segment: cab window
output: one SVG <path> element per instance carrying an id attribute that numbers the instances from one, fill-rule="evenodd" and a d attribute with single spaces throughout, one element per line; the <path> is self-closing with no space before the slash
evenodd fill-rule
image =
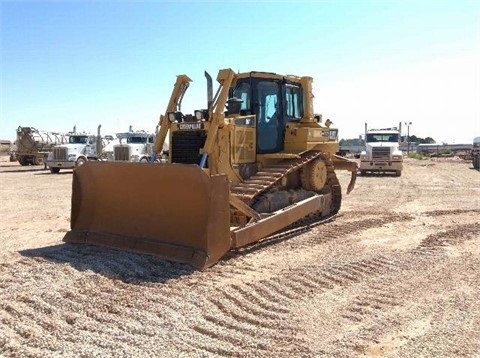
<path id="1" fill-rule="evenodd" d="M 258 96 L 259 110 L 257 114 L 259 123 L 269 123 L 273 119 L 276 124 L 280 115 L 278 106 L 279 102 L 279 88 L 278 83 L 270 81 L 259 81 L 258 86 Z"/>
<path id="2" fill-rule="evenodd" d="M 301 119 L 303 116 L 303 93 L 301 87 L 292 85 L 286 85 L 286 90 L 285 94 L 286 102 L 286 114 L 287 118 L 292 119 Z"/>
<path id="3" fill-rule="evenodd" d="M 245 82 L 239 82 L 233 91 L 233 97 L 237 98 L 242 100 L 241 107 L 241 111 L 245 111 L 244 114 L 251 114 L 245 112 L 250 111 L 250 95 L 251 95 L 249 83 Z"/>

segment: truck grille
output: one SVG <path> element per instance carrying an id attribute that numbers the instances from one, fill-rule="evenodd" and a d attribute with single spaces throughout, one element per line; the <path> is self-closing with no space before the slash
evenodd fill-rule
<path id="1" fill-rule="evenodd" d="M 130 157 L 129 152 L 129 147 L 127 146 L 123 147 L 123 146 L 119 147 L 115 147 L 114 150 L 114 160 L 119 161 L 128 161 Z"/>
<path id="2" fill-rule="evenodd" d="M 191 131 L 176 131 L 172 133 L 171 153 L 172 161 L 173 163 L 194 164 L 200 164 L 201 156 L 199 153 L 199 150 L 204 147 L 206 139 L 206 132 L 202 130 L 198 131 L 193 130 Z"/>
<path id="3" fill-rule="evenodd" d="M 67 148 L 54 148 L 53 151 L 54 160 L 67 160 L 68 151 Z"/>
<path id="4" fill-rule="evenodd" d="M 389 159 L 390 157 L 390 147 L 373 147 L 372 150 L 372 159 Z"/>

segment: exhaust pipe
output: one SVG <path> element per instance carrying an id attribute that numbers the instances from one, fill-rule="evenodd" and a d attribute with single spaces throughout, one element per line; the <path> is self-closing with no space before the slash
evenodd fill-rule
<path id="1" fill-rule="evenodd" d="M 207 80 L 207 109 L 210 109 L 210 107 L 213 101 L 213 89 L 212 78 L 210 74 L 206 71 L 204 71 L 204 74 Z"/>
<path id="2" fill-rule="evenodd" d="M 398 143 L 401 144 L 402 127 L 402 122 L 399 122 L 399 131 L 398 129 L 399 134 Z"/>
<path id="3" fill-rule="evenodd" d="M 96 147 L 97 157 L 100 157 L 103 147 L 102 143 L 101 130 L 101 125 L 98 125 L 97 130 Z"/>
<path id="4" fill-rule="evenodd" d="M 367 135 L 368 127 L 366 121 L 365 124 L 364 139 L 364 143 L 365 149 L 366 151 L 367 143 Z"/>

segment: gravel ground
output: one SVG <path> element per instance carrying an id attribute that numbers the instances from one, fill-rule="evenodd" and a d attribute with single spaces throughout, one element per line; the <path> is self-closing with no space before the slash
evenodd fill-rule
<path id="1" fill-rule="evenodd" d="M 336 218 L 296 237 L 257 244 L 235 253 L 204 272 L 195 272 L 185 265 L 173 263 L 154 257 L 89 246 L 63 244 L 61 240 L 69 228 L 71 171 L 53 175 L 39 167 L 22 167 L 15 163 L 0 162 L 0 357 L 105 357 L 109 356 L 208 357 L 414 357 L 476 357 L 480 356 L 480 196 L 480 173 L 472 169 L 470 163 L 453 159 L 431 160 L 407 160 L 402 177 L 382 176 L 359 177 L 354 191 L 344 197 L 341 211 Z M 339 177 L 345 189 L 348 182 L 348 174 L 340 172 Z"/>

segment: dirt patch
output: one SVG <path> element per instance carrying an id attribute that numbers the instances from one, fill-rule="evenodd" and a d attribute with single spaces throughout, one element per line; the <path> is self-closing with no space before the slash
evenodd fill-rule
<path id="1" fill-rule="evenodd" d="M 0 356 L 218 356 L 307 357 L 328 356 L 449 357 L 480 356 L 480 274 L 480 173 L 472 169 L 470 163 L 457 160 L 408 160 L 401 177 L 359 177 L 354 192 L 344 196 L 341 211 L 336 218 L 301 235 L 272 244 L 260 244 L 231 256 L 203 272 L 193 272 L 190 267 L 147 256 L 90 246 L 68 245 L 61 242 L 69 224 L 72 174 L 68 170 L 54 176 L 41 167 L 22 167 L 17 163 L 0 162 Z M 346 173 L 338 173 L 344 192 L 349 179 Z"/>

